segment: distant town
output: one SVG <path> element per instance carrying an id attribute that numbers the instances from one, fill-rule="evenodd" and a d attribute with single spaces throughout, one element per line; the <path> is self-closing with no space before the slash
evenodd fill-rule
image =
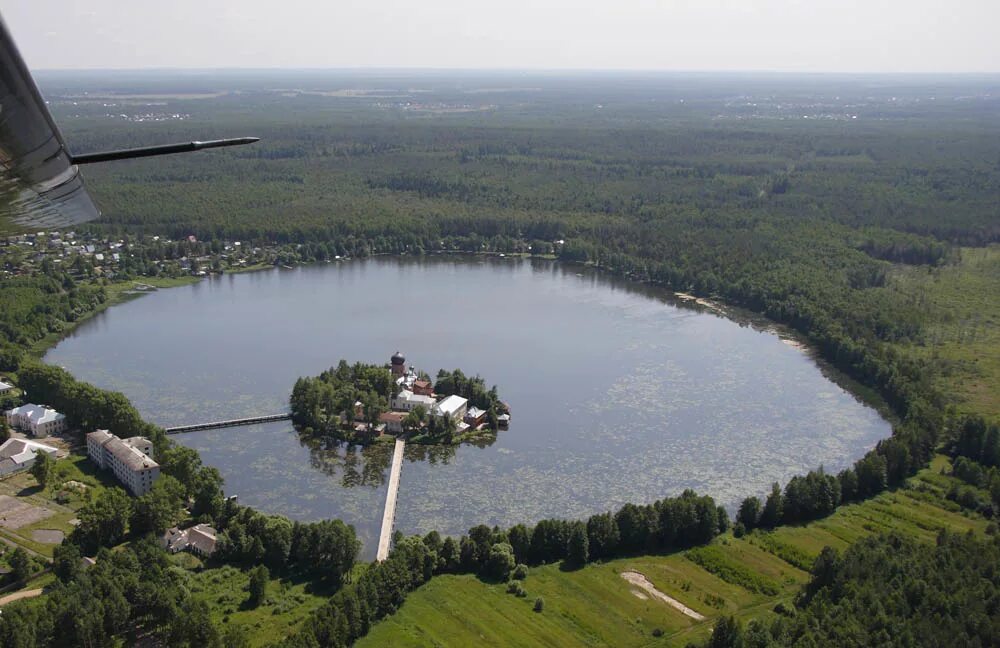
<path id="1" fill-rule="evenodd" d="M 71 231 L 42 231 L 0 238 L 0 278 L 31 275 L 54 269 L 65 271 L 78 279 L 130 280 L 139 277 L 195 277 L 276 267 L 291 267 L 300 263 L 333 262 L 349 259 L 353 256 L 377 254 L 383 252 L 367 244 L 359 247 L 348 242 L 340 244 L 330 242 L 282 243 L 276 241 L 215 239 L 204 241 L 191 234 L 175 239 L 157 235 L 114 237 Z M 528 253 L 538 256 L 549 256 L 561 250 L 565 241 L 512 241 L 508 254 Z M 475 253 L 475 249 L 453 248 L 443 243 L 438 252 L 456 252 Z M 496 255 L 503 257 L 503 253 L 496 251 Z"/>
<path id="2" fill-rule="evenodd" d="M 52 267 L 61 269 L 79 278 L 125 279 L 136 276 L 164 277 L 201 276 L 278 265 L 288 265 L 297 262 L 296 246 L 262 246 L 248 244 L 242 241 L 221 241 L 201 242 L 194 235 L 175 240 L 159 236 L 150 236 L 118 239 L 68 231 L 51 231 L 21 234 L 0 239 L 0 277 L 30 275 Z"/>

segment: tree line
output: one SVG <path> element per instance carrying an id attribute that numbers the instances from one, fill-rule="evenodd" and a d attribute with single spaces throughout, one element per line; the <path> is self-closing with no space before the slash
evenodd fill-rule
<path id="1" fill-rule="evenodd" d="M 370 564 L 357 580 L 347 584 L 307 619 L 300 631 L 282 642 L 283 648 L 300 648 L 320 646 L 348 646 L 367 633 L 374 624 L 397 610 L 409 593 L 438 574 L 472 573 L 496 582 L 505 581 L 525 565 L 536 565 L 561 561 L 568 568 L 578 568 L 590 562 L 644 553 L 658 553 L 707 543 L 728 528 L 728 515 L 709 497 L 687 490 L 680 497 L 664 499 L 649 505 L 626 504 L 616 512 L 593 515 L 587 521 L 554 519 L 541 520 L 531 527 L 519 523 L 508 529 L 478 525 L 459 538 L 444 537 L 434 530 L 422 538 L 397 536 L 396 543 L 387 560 Z"/>

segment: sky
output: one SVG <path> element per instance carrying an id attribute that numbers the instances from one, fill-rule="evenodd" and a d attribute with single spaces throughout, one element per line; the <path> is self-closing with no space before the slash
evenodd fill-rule
<path id="1" fill-rule="evenodd" d="M 769 71 L 878 73 L 1000 73 L 1000 0 L 271 0 L 0 0 L 0 11 L 31 69 L 144 68 L 341 68 L 390 67 L 492 69 L 604 69 L 700 71 Z"/>

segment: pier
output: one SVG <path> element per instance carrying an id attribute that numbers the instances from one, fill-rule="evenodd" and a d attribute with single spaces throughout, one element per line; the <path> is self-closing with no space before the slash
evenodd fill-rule
<path id="1" fill-rule="evenodd" d="M 376 557 L 376 561 L 383 561 L 388 557 L 393 529 L 404 448 L 406 443 L 397 437 L 395 444 L 383 517 Z"/>
<path id="2" fill-rule="evenodd" d="M 176 434 L 197 431 L 219 428 L 240 426 L 285 420 L 292 418 L 290 413 L 277 414 L 226 420 L 205 423 L 168 427 L 164 429 L 167 434 Z"/>

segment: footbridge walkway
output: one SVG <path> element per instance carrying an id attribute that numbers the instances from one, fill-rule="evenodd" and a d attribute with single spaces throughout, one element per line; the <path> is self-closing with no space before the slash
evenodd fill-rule
<path id="1" fill-rule="evenodd" d="M 396 507 L 405 442 L 397 437 L 395 444 L 383 517 L 376 557 L 376 561 L 383 561 L 388 557 L 395 518 Z"/>
<path id="2" fill-rule="evenodd" d="M 164 429 L 167 434 L 175 434 L 219 428 L 240 426 L 277 421 L 286 420 L 291 418 L 291 413 L 276 414 L 244 418 L 223 420 L 205 423 L 168 427 Z"/>

